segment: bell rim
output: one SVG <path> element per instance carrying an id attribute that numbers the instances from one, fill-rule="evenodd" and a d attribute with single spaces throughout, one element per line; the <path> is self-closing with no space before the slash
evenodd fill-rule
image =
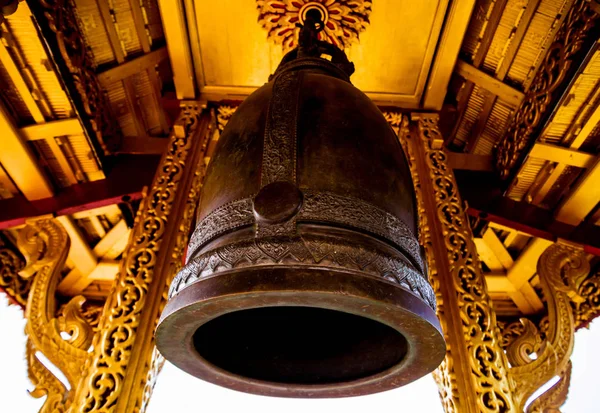
<path id="1" fill-rule="evenodd" d="M 240 271 L 222 272 L 191 284 L 168 301 L 156 330 L 156 345 L 165 358 L 179 368 L 194 376 L 217 385 L 239 391 L 266 396 L 308 398 L 331 398 L 357 396 L 381 392 L 403 386 L 433 371 L 444 358 L 446 347 L 440 324 L 435 313 L 423 300 L 407 290 L 391 282 L 351 271 L 325 268 L 307 268 L 300 270 L 291 266 L 268 266 Z M 330 309 L 372 319 L 392 328 L 401 334 L 408 343 L 408 351 L 400 362 L 382 372 L 355 380 L 316 385 L 281 383 L 259 380 L 234 374 L 211 363 L 198 354 L 193 344 L 193 334 L 204 324 L 226 313 L 266 306 L 300 306 Z M 261 305 L 256 304 L 257 298 L 261 300 Z"/>

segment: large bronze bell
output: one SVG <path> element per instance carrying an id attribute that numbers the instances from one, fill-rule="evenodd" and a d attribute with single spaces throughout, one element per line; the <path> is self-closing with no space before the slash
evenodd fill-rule
<path id="1" fill-rule="evenodd" d="M 338 397 L 368 394 L 390 389 L 412 382 L 436 368 L 445 355 L 445 344 L 435 312 L 435 298 L 426 276 L 426 270 L 417 238 L 418 227 L 415 194 L 407 161 L 395 134 L 377 107 L 348 80 L 354 68 L 342 52 L 316 39 L 304 25 L 299 48 L 288 54 L 268 84 L 257 90 L 240 105 L 223 132 L 207 172 L 200 200 L 197 225 L 189 245 L 187 265 L 175 278 L 156 333 L 156 344 L 165 358 L 192 375 L 226 387 L 257 394 L 290 397 Z M 320 57 L 324 51 L 331 56 L 331 62 Z"/>

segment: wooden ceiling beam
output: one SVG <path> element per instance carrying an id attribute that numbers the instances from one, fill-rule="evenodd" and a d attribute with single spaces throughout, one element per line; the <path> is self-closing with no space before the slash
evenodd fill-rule
<path id="1" fill-rule="evenodd" d="M 161 81 L 154 67 L 163 60 L 168 58 L 166 47 L 162 47 L 159 54 L 153 58 L 159 57 L 160 59 L 153 64 L 151 63 L 147 64 L 144 69 L 148 75 L 152 88 L 152 96 L 157 112 L 160 125 L 162 129 L 162 133 L 166 135 L 169 131 L 169 125 L 165 114 L 161 104 Z M 151 39 L 147 32 L 143 12 L 139 0 L 129 0 L 131 6 L 132 14 L 135 24 L 136 30 L 140 43 L 145 54 L 143 57 L 153 53 L 151 50 Z"/>
<path id="2" fill-rule="evenodd" d="M 125 60 L 126 53 L 123 48 L 117 31 L 113 21 L 113 16 L 110 9 L 110 4 L 108 1 L 100 0 L 96 0 L 97 5 L 106 31 L 108 36 L 109 42 L 113 51 L 114 56 L 116 61 L 120 64 Z"/>
<path id="3" fill-rule="evenodd" d="M 128 137 L 124 137 L 119 150 L 117 153 L 128 154 L 162 155 L 166 150 L 169 140 L 165 138 L 147 137 L 148 138 Z"/>
<path id="4" fill-rule="evenodd" d="M 493 94 L 505 102 L 514 107 L 518 107 L 524 99 L 524 93 L 515 89 L 492 76 L 461 60 L 459 60 L 456 65 L 455 71 L 461 76 Z"/>
<path id="5" fill-rule="evenodd" d="M 4 107 L 0 104 L 0 135 L 2 138 L 2 148 L 0 151 L 0 163 L 22 194 L 30 201 L 51 197 L 55 194 L 52 186 L 38 165 L 37 160 L 21 136 L 12 119 Z"/>
<path id="6" fill-rule="evenodd" d="M 16 46 L 13 46 L 13 53 L 18 53 L 14 61 L 4 44 L 0 43 L 0 59 L 5 67 L 14 85 L 37 125 L 28 126 L 20 130 L 21 136 L 26 140 L 31 140 L 30 135 L 35 134 L 36 138 L 45 140 L 69 185 L 76 184 L 78 180 L 60 145 L 56 142 L 55 137 L 61 135 L 69 135 L 72 130 L 75 129 L 73 134 L 83 134 L 83 130 L 78 120 L 74 119 L 78 128 L 74 128 L 73 124 L 66 120 L 64 124 L 54 125 L 54 122 L 47 122 L 43 112 L 50 116 L 52 112 L 48 104 L 40 93 L 35 81 L 27 69 L 23 69 L 23 74 L 15 62 L 23 58 L 19 57 L 20 52 Z M 25 80 L 25 75 L 29 81 L 29 85 Z M 59 132 L 62 127 L 66 128 Z M 19 66 L 23 66 L 22 62 Z M 28 86 L 33 84 L 31 88 Z"/>
<path id="7" fill-rule="evenodd" d="M 480 43 L 473 59 L 473 66 L 478 69 L 483 63 L 499 24 L 507 2 L 507 0 L 499 0 L 494 3 L 490 16 Z M 467 109 L 468 104 L 475 85 L 472 81 L 465 79 L 466 81 L 461 91 L 457 104 L 457 116 L 455 125 L 451 133 L 445 139 L 446 146 L 454 139 Z"/>
<path id="8" fill-rule="evenodd" d="M 540 175 L 543 179 L 539 185 L 533 185 L 528 194 L 532 203 L 538 205 L 542 202 L 563 173 L 570 164 L 561 159 L 551 161 L 541 170 Z M 593 131 L 600 121 L 600 105 L 598 105 L 591 113 L 577 134 L 575 125 L 572 126 L 575 130 L 574 134 L 575 136 L 567 150 L 571 150 L 576 151 L 590 136 Z M 600 89 L 599 87 L 591 100 L 595 101 Z M 589 168 L 594 163 L 595 159 L 590 164 L 586 164 L 585 168 Z"/>
<path id="9" fill-rule="evenodd" d="M 0 59 L 7 73 L 32 117 L 36 123 L 40 123 L 45 122 L 45 118 L 31 92 L 20 71 L 13 60 L 5 45 L 0 40 Z"/>
<path id="10" fill-rule="evenodd" d="M 596 206 L 600 200 L 600 157 L 598 157 L 594 166 L 587 171 L 577 182 L 574 188 L 566 199 L 559 206 L 556 213 L 556 219 L 571 225 L 579 225 Z"/>
<path id="11" fill-rule="evenodd" d="M 509 281 L 505 273 L 492 273 L 488 274 L 485 274 L 486 284 L 490 293 L 505 293 L 509 294 L 517 291 L 513 283 Z"/>
<path id="12" fill-rule="evenodd" d="M 27 218 L 45 215 L 61 216 L 123 202 L 124 197 L 133 200 L 141 199 L 144 186 L 150 185 L 156 170 L 160 157 L 147 155 L 130 156 L 122 155 L 117 157 L 112 168 L 108 170 L 106 179 L 74 185 L 63 189 L 54 196 L 29 202 L 23 195 L 17 195 L 9 199 L 0 200 L 0 230 L 23 224 Z"/>
<path id="13" fill-rule="evenodd" d="M 529 0 L 522 16 L 518 23 L 517 28 L 510 42 L 507 52 L 499 64 L 494 77 L 502 82 L 506 76 L 512 64 L 533 17 L 538 7 L 541 0 Z M 498 96 L 490 92 L 486 96 L 480 113 L 477 122 L 472 129 L 468 140 L 466 144 L 466 151 L 471 153 L 475 150 L 498 98 Z"/>
<path id="14" fill-rule="evenodd" d="M 106 234 L 96 245 L 93 250 L 93 251 L 96 256 L 101 258 L 105 256 L 114 246 L 122 237 L 128 235 L 130 231 L 126 224 L 124 218 L 106 233 Z"/>
<path id="15" fill-rule="evenodd" d="M 541 300 L 529 282 L 537 272 L 537 265 L 539 258 L 542 254 L 553 242 L 546 239 L 534 238 L 521 253 L 512 267 L 508 270 L 507 275 L 508 280 L 514 285 L 517 291 L 513 293 L 509 293 L 510 297 L 524 314 L 533 314 L 544 310 L 544 306 Z"/>
<path id="16" fill-rule="evenodd" d="M 596 156 L 591 154 L 560 146 L 544 143 L 536 143 L 528 155 L 530 157 L 542 159 L 549 161 L 586 169 L 591 167 L 596 162 Z"/>
<path id="17" fill-rule="evenodd" d="M 493 157 L 490 155 L 478 155 L 465 153 L 453 152 L 448 152 L 448 165 L 454 169 L 466 170 L 481 171 L 493 171 Z"/>
<path id="18" fill-rule="evenodd" d="M 502 81 L 504 80 L 520 48 L 522 42 L 541 1 L 542 0 L 529 0 L 526 6 L 521 18 L 518 23 L 516 30 L 513 35 L 505 55 L 499 64 L 495 76 L 496 78 Z"/>
<path id="19" fill-rule="evenodd" d="M 3 191 L 7 191 L 9 193 L 2 193 L 2 196 L 5 198 L 11 197 L 15 195 L 19 194 L 19 191 L 10 178 L 0 163 L 0 185 Z"/>
<path id="20" fill-rule="evenodd" d="M 178 99 L 196 99 L 196 93 L 194 69 L 190 48 L 189 37 L 187 32 L 186 17 L 184 11 L 184 7 L 181 0 L 158 0 L 158 3 L 173 74 L 173 78 Z"/>
<path id="21" fill-rule="evenodd" d="M 72 262 L 77 270 L 82 273 L 89 273 L 94 269 L 97 263 L 97 260 L 95 255 L 84 238 L 74 220 L 68 216 L 59 216 L 57 219 L 65 229 L 70 239 L 70 247 L 68 259 Z"/>
<path id="22" fill-rule="evenodd" d="M 84 131 L 80 121 L 78 118 L 72 118 L 68 119 L 62 119 L 23 127 L 19 130 L 24 139 L 30 141 L 46 139 L 52 137 L 84 134 Z"/>
<path id="23" fill-rule="evenodd" d="M 139 37 L 140 44 L 144 53 L 149 53 L 151 46 L 151 39 L 147 33 L 145 21 L 142 9 L 139 0 L 129 0 L 129 1 L 138 39 Z"/>
<path id="24" fill-rule="evenodd" d="M 153 69 L 164 60 L 168 59 L 168 55 L 167 48 L 163 46 L 160 48 L 135 58 L 99 73 L 98 78 L 99 82 L 105 87 L 117 81 L 119 81 L 139 73 L 140 72 L 151 68 Z"/>
<path id="25" fill-rule="evenodd" d="M 497 177 L 490 173 L 463 171 L 455 171 L 462 199 L 468 204 L 467 212 L 472 216 L 502 225 L 532 236 L 555 242 L 562 239 L 582 246 L 586 252 L 600 256 L 600 227 L 587 223 L 583 223 L 576 226 L 565 223 L 556 219 L 551 211 L 526 202 L 518 201 L 503 196 L 496 181 Z"/>
<path id="26" fill-rule="evenodd" d="M 451 2 L 447 17 L 437 50 L 437 55 L 425 92 L 423 100 L 423 108 L 430 110 L 441 110 L 445 98 L 453 67 L 455 63 L 475 5 L 475 0 L 461 0 Z"/>

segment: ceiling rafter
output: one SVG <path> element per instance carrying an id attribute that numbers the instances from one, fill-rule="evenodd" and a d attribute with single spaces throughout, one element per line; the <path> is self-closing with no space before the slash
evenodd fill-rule
<path id="1" fill-rule="evenodd" d="M 69 296 L 80 294 L 96 281 L 113 281 L 119 271 L 119 262 L 114 259 L 122 254 L 127 244 L 124 240 L 128 239 L 130 231 L 123 218 L 107 232 L 103 232 L 100 240 L 92 250 L 85 241 L 84 241 L 71 216 L 67 217 L 58 217 L 71 238 L 71 246 L 69 258 L 75 266 L 60 283 L 57 290 L 63 294 Z M 94 215 L 90 218 L 98 220 L 98 216 Z"/>
<path id="2" fill-rule="evenodd" d="M 54 196 L 54 189 L 39 166 L 35 157 L 20 134 L 18 128 L 13 124 L 15 123 L 2 104 L 0 104 L 0 136 L 2 136 L 2 150 L 0 150 L 0 163 L 20 191 L 27 199 L 31 201 Z"/>
<path id="3" fill-rule="evenodd" d="M 149 79 L 151 90 L 151 98 L 155 107 L 161 133 L 165 135 L 169 132 L 169 124 L 161 103 L 161 82 L 156 70 L 156 66 L 168 58 L 166 46 L 151 51 L 152 41 L 147 31 L 142 8 L 138 1 L 130 1 L 131 12 L 136 32 L 143 54 L 127 61 L 127 54 L 115 25 L 114 16 L 110 8 L 110 4 L 101 0 L 97 2 L 108 37 L 109 42 L 118 65 L 98 74 L 98 80 L 104 88 L 108 88 L 112 83 L 120 82 L 124 89 L 126 103 L 134 125 L 135 133 L 138 138 L 147 138 L 149 135 L 148 131 L 150 128 L 145 121 L 145 117 L 133 77 L 145 72 Z"/>
<path id="4" fill-rule="evenodd" d="M 158 116 L 163 135 L 169 133 L 169 127 L 160 99 L 161 95 L 160 90 L 160 80 L 155 69 L 156 64 L 146 67 L 145 70 L 148 75 L 153 89 L 152 98 L 157 108 Z M 143 52 L 147 54 L 151 53 L 151 39 L 147 32 L 142 9 L 138 0 L 129 0 L 136 29 L 137 34 L 141 44 Z"/>
<path id="5" fill-rule="evenodd" d="M 24 64 L 17 65 L 4 43 L 5 39 L 0 40 L 0 60 L 7 71 L 11 80 L 18 91 L 33 119 L 39 125 L 44 125 L 46 122 L 46 116 L 51 116 L 51 111 L 41 92 L 39 87 L 35 84 L 35 80 L 27 70 L 23 71 L 18 68 Z M 60 146 L 53 137 L 58 135 L 47 135 L 42 138 L 45 140 L 65 177 L 68 185 L 76 184 L 78 181 L 70 164 Z M 13 41 L 11 47 L 17 55 L 20 55 L 17 45 Z M 4 26 L 3 31 L 8 33 L 8 28 Z"/>
<path id="6" fill-rule="evenodd" d="M 578 113 L 573 119 L 569 127 L 562 137 L 560 148 L 576 152 L 588 139 L 600 121 L 600 79 L 597 79 L 594 88 L 587 96 L 586 103 L 579 108 Z M 550 159 L 541 168 L 536 179 L 531 185 L 524 197 L 526 201 L 538 205 L 542 204 L 549 193 L 569 166 L 575 166 L 581 168 L 587 168 L 592 166 L 588 163 L 581 165 L 573 164 L 569 156 Z M 563 108 L 568 108 L 573 97 L 585 91 L 578 90 L 578 81 L 574 81 L 571 89 L 565 92 L 563 97 L 557 106 L 557 117 Z M 582 65 L 580 72 L 575 78 L 577 79 L 585 75 L 587 66 L 593 64 L 600 52 L 598 42 L 587 64 Z M 530 152 L 515 176 L 520 176 L 527 168 L 529 158 L 536 158 L 535 152 Z M 552 118 L 545 127 L 537 141 L 543 141 L 556 119 Z M 518 182 L 516 178 L 511 184 L 508 191 L 509 195 Z M 564 122 L 563 118 L 559 119 L 559 123 Z M 532 151 L 536 148 L 537 142 L 532 149 Z"/>
<path id="7" fill-rule="evenodd" d="M 557 220 L 552 211 L 539 207 L 523 201 L 518 201 L 502 195 L 497 183 L 493 174 L 480 172 L 476 173 L 469 171 L 455 171 L 462 198 L 468 205 L 467 211 L 469 215 L 492 223 L 496 223 L 532 236 L 554 242 L 560 239 L 580 245 L 586 252 L 600 256 L 600 227 L 589 223 L 584 223 L 573 225 Z"/>
<path id="8" fill-rule="evenodd" d="M 545 248 L 553 242 L 542 240 L 534 240 L 521 252 L 516 261 L 513 260 L 506 247 L 489 225 L 481 237 L 474 239 L 479 256 L 490 270 L 486 277 L 490 291 L 506 293 L 523 314 L 534 314 L 544 309 L 543 303 L 529 282 L 536 272 L 537 260 Z"/>
<path id="9" fill-rule="evenodd" d="M 9 199 L 0 200 L 0 229 L 10 228 L 24 223 L 27 218 L 45 215 L 61 216 L 122 202 L 124 197 L 130 200 L 137 200 L 141 198 L 144 187 L 151 183 L 159 161 L 159 156 L 133 156 L 121 155 L 115 162 L 110 172 L 105 179 L 96 181 L 83 183 L 64 188 L 54 196 L 49 197 L 31 202 L 21 195 L 17 195 Z"/>
<path id="10" fill-rule="evenodd" d="M 483 63 L 501 19 L 506 4 L 508 0 L 497 0 L 494 4 L 482 38 L 473 59 L 472 66 L 478 69 Z M 457 116 L 455 125 L 451 133 L 445 139 L 446 147 L 453 139 L 457 132 L 467 108 L 471 94 L 475 86 L 472 81 L 466 80 L 459 94 L 457 105 Z"/>
<path id="11" fill-rule="evenodd" d="M 503 82 L 514 60 L 525 35 L 536 12 L 541 0 L 529 0 L 525 9 L 523 15 L 518 24 L 507 51 L 504 57 L 500 63 L 493 78 L 499 82 Z M 498 98 L 502 99 L 502 97 L 493 93 L 488 93 L 485 98 L 482 109 L 478 118 L 477 122 L 472 129 L 470 138 L 467 143 L 466 147 L 466 151 L 470 153 L 474 151 L 485 128 Z M 522 101 L 523 95 L 521 94 L 519 102 Z"/>
<path id="12" fill-rule="evenodd" d="M 96 1 L 100 10 L 105 29 L 108 35 L 109 41 L 118 65 L 125 63 L 126 52 L 123 47 L 115 26 L 109 2 L 101 0 Z M 138 137 L 147 137 L 146 128 L 142 121 L 143 116 L 136 97 L 135 87 L 131 77 L 122 77 L 121 81 L 125 91 L 125 95 L 128 107 L 131 113 L 136 132 Z"/>
<path id="13" fill-rule="evenodd" d="M 479 86 L 512 106 L 517 107 L 522 101 L 524 97 L 524 93 L 504 83 L 500 80 L 467 63 L 466 61 L 458 60 L 455 69 L 456 73 L 472 83 Z"/>

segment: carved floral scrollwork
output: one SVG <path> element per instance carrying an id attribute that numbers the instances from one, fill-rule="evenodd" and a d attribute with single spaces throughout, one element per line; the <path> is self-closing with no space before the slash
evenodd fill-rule
<path id="1" fill-rule="evenodd" d="M 507 355 L 512 365 L 509 375 L 514 384 L 514 397 L 517 407 L 522 410 L 529 397 L 541 386 L 568 367 L 570 356 L 573 348 L 575 328 L 571 302 L 585 302 L 584 298 L 579 295 L 579 290 L 589 273 L 590 269 L 589 264 L 582 251 L 560 244 L 553 244 L 543 253 L 538 262 L 538 272 L 547 302 L 548 318 L 549 322 L 545 341 L 541 339 L 540 333 L 535 325 L 528 320 L 524 320 L 524 332 L 507 347 Z M 535 351 L 537 357 L 531 357 Z"/>
<path id="2" fill-rule="evenodd" d="M 397 135 L 406 156 L 411 173 L 417 201 L 417 208 L 419 220 L 419 241 L 425 252 L 429 283 L 433 290 L 437 304 L 436 313 L 440 322 L 446 343 L 449 343 L 448 336 L 448 328 L 446 308 L 441 291 L 439 275 L 433 251 L 433 243 L 431 229 L 428 221 L 420 174 L 416 162 L 414 148 L 409 143 L 411 131 L 409 127 L 410 121 L 408 117 L 398 112 L 384 112 L 384 116 Z M 448 345 L 446 352 L 446 357 L 432 375 L 438 386 L 439 394 L 445 413 L 451 413 L 460 412 L 460 401 L 456 379 L 453 367 L 453 359 Z"/>
<path id="3" fill-rule="evenodd" d="M 503 137 L 496 146 L 495 160 L 496 168 L 502 178 L 507 178 L 517 163 L 522 153 L 531 142 L 532 135 L 539 126 L 555 96 L 573 63 L 574 56 L 578 53 L 587 37 L 593 34 L 598 15 L 591 10 L 588 0 L 577 0 L 570 9 L 564 21 L 556 34 L 554 42 L 550 46 L 544 60 L 522 102 L 511 121 L 510 125 Z"/>
<path id="4" fill-rule="evenodd" d="M 596 272 L 581 283 L 578 290 L 578 295 L 584 299 L 571 303 L 574 311 L 575 323 L 577 329 L 587 326 L 592 320 L 600 314 L 600 273 Z"/>
<path id="5" fill-rule="evenodd" d="M 26 332 L 28 336 L 27 353 L 30 377 L 36 387 L 32 394 L 35 398 L 48 395 L 41 412 L 59 412 L 66 411 L 72 403 L 73 394 L 66 391 L 65 386 L 36 358 L 36 352 L 40 352 L 64 374 L 72 388 L 76 386 L 84 371 L 88 348 L 92 342 L 93 330 L 81 313 L 81 308 L 85 300 L 83 296 L 77 296 L 67 303 L 60 316 L 56 318 L 56 303 L 55 296 L 56 288 L 61 278 L 61 272 L 68 254 L 70 242 L 67 233 L 59 223 L 52 219 L 32 221 L 19 233 L 18 242 L 19 249 L 24 253 L 28 265 L 20 272 L 23 277 L 34 277 L 26 308 Z M 61 333 L 66 333 L 68 338 L 62 338 Z"/>
<path id="6" fill-rule="evenodd" d="M 86 116 L 99 143 L 105 154 L 109 154 L 112 148 L 119 144 L 120 133 L 115 117 L 111 115 L 111 107 L 106 96 L 101 87 L 95 73 L 94 63 L 88 51 L 73 4 L 68 0 L 40 0 L 40 4 L 46 21 L 49 29 L 56 35 L 55 39 L 58 50 L 68 70 L 74 86 Z M 110 142 L 105 140 L 110 138 Z"/>
<path id="7" fill-rule="evenodd" d="M 476 394 L 477 410 L 483 412 L 505 412 L 514 411 L 511 384 L 508 379 L 508 366 L 500 344 L 500 336 L 490 298 L 488 293 L 469 225 L 453 174 L 447 163 L 447 156 L 443 149 L 443 139 L 437 125 L 438 115 L 422 114 L 414 114 L 421 142 L 423 146 L 429 179 L 433 187 L 434 203 L 428 208 L 435 208 L 436 216 L 440 226 L 442 239 L 447 255 L 448 268 L 455 293 L 467 352 L 469 360 L 460 360 L 461 363 L 468 363 Z M 445 360 L 456 361 L 451 356 Z"/>
<path id="8" fill-rule="evenodd" d="M 138 335 L 145 305 L 152 305 L 157 311 L 154 317 L 149 316 L 150 324 L 143 327 L 145 331 L 150 331 L 158 319 L 159 309 L 149 303 L 158 303 L 161 298 L 150 293 L 152 282 L 157 280 L 155 269 L 159 261 L 159 254 L 167 230 L 167 226 L 189 158 L 194 132 L 198 127 L 202 109 L 195 101 L 184 104 L 153 182 L 140 206 L 128 248 L 124 254 L 112 297 L 107 303 L 99 324 L 99 330 L 90 359 L 87 373 L 80 382 L 74 405 L 78 412 L 113 411 L 125 385 L 125 378 L 132 356 L 139 359 L 138 369 L 130 374 L 141 374 L 130 395 L 125 396 L 133 399 L 137 409 L 141 408 L 148 371 L 152 364 L 152 346 L 145 346 L 143 354 L 133 354 L 132 349 Z M 184 242 L 178 242 L 179 249 L 168 255 L 173 260 L 181 260 Z M 182 221 L 173 227 L 181 234 L 188 236 L 186 222 Z M 164 292 L 159 288 L 154 290 L 161 296 Z M 193 219 L 193 213 L 188 212 L 188 219 Z M 162 300 L 166 299 L 166 287 Z M 164 266 L 160 266 L 165 271 L 169 270 Z M 151 392 L 151 385 L 146 389 Z"/>
<path id="9" fill-rule="evenodd" d="M 343 49 L 358 41 L 359 35 L 369 24 L 369 18 L 372 6 L 372 0 L 256 0 L 259 13 L 258 23 L 268 32 L 268 38 L 277 44 L 281 44 L 285 53 L 297 46 L 297 24 L 302 24 L 308 10 L 313 9 L 319 10 L 323 18 L 324 28 L 320 35 L 322 39 Z"/>
<path id="10" fill-rule="evenodd" d="M 237 106 L 222 105 L 217 108 L 217 121 L 218 129 L 221 133 L 223 131 L 226 125 L 231 118 L 233 114 L 237 110 Z"/>
<path id="11" fill-rule="evenodd" d="M 195 214 L 199 201 L 202 186 L 207 167 L 204 156 L 207 151 L 210 138 L 213 134 L 213 128 L 209 127 L 204 135 L 198 137 L 202 139 L 199 146 L 197 159 L 193 171 L 193 176 L 179 223 L 176 242 L 169 259 L 165 286 L 157 313 L 154 319 L 154 329 L 167 302 L 169 289 L 174 277 L 182 268 L 185 256 L 186 245 L 189 239 L 191 227 L 194 222 Z M 153 341 L 152 345 L 153 350 L 146 361 L 147 374 L 142 396 L 137 398 L 136 403 L 140 413 L 146 412 L 158 376 L 165 362 L 164 358 L 156 348 Z M 197 129 L 197 122 L 193 129 L 189 129 L 186 133 L 191 134 Z M 214 117 L 209 124 L 214 125 Z"/>
<path id="12" fill-rule="evenodd" d="M 569 361 L 566 368 L 560 373 L 558 382 L 556 383 L 528 406 L 527 413 L 560 413 L 560 408 L 566 401 L 568 394 L 571 379 L 572 365 L 570 361 Z"/>
<path id="13" fill-rule="evenodd" d="M 4 291 L 9 297 L 24 308 L 27 302 L 27 298 L 33 281 L 31 278 L 23 278 L 17 273 L 25 266 L 25 261 L 19 252 L 5 236 L 0 233 L 0 290 Z"/>

